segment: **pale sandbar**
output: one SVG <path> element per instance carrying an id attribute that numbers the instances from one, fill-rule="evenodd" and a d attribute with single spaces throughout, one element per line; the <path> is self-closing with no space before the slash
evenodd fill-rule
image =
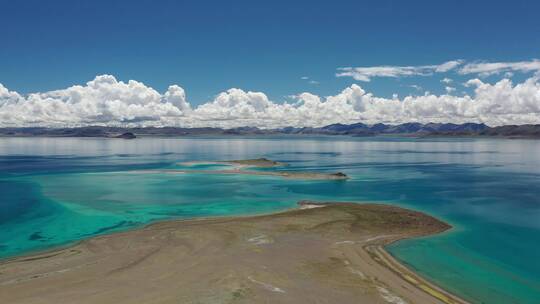
<path id="1" fill-rule="evenodd" d="M 231 167 L 226 169 L 212 170 L 180 169 L 145 170 L 130 171 L 134 173 L 153 173 L 176 174 L 193 173 L 216 174 L 236 174 L 249 175 L 270 176 L 274 176 L 293 179 L 312 180 L 346 180 L 350 177 L 341 172 L 330 173 L 322 172 L 298 171 L 290 170 L 286 171 L 282 170 L 278 171 L 247 170 L 250 168 L 265 168 L 284 167 L 289 165 L 286 163 L 274 161 L 264 158 L 259 158 L 257 159 L 221 161 L 196 161 L 179 163 L 183 166 L 210 165 L 226 165 Z"/>

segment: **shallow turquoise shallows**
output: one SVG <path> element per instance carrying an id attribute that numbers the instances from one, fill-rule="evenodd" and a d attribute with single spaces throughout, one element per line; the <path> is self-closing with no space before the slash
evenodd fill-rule
<path id="1" fill-rule="evenodd" d="M 280 137 L 270 138 L 223 137 L 219 138 L 142 138 L 130 141 L 113 139 L 32 138 L 0 138 L 0 259 L 72 243 L 95 235 L 139 227 L 152 221 L 168 219 L 264 213 L 293 208 L 298 200 L 306 199 L 390 203 L 426 212 L 453 224 L 454 228 L 449 232 L 432 237 L 402 241 L 388 247 L 392 254 L 425 277 L 475 303 L 540 303 L 540 141 L 497 139 L 420 139 L 377 137 L 371 138 L 331 137 Z M 303 181 L 264 176 L 193 174 L 144 173 L 144 169 L 167 169 L 182 168 L 183 161 L 242 159 L 264 157 L 289 163 L 289 167 L 280 170 L 344 172 L 352 177 L 346 181 Z M 206 170 L 212 166 L 201 166 L 195 169 Z"/>

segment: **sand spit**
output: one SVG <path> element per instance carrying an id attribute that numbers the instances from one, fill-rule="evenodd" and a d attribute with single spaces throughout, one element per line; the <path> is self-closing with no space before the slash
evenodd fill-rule
<path id="1" fill-rule="evenodd" d="M 466 303 L 464 301 L 427 282 L 400 264 L 383 250 L 383 246 L 400 239 L 438 233 L 450 228 L 447 224 L 424 214 L 392 206 L 371 204 L 301 202 L 305 206 L 323 206 L 319 208 L 297 209 L 269 215 L 159 222 L 137 230 L 96 237 L 71 247 L 25 257 L 16 258 L 0 263 L 0 303 L 252 303 Z"/>

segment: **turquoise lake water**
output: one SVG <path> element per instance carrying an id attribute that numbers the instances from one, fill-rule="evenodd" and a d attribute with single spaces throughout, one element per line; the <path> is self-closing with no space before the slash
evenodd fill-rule
<path id="1" fill-rule="evenodd" d="M 70 243 L 96 235 L 137 227 L 153 221 L 174 218 L 265 213 L 294 207 L 297 201 L 303 199 L 380 202 L 398 205 L 426 212 L 453 224 L 454 230 L 437 236 L 399 242 L 387 248 L 394 256 L 427 278 L 475 303 L 540 303 L 540 141 L 499 139 L 442 139 L 319 137 L 283 137 L 269 138 L 220 137 L 216 138 L 142 138 L 134 140 L 63 138 L 0 138 L 0 259 Z M 180 161 L 244 159 L 264 157 L 291 164 L 285 170 L 344 172 L 352 177 L 346 181 L 303 181 L 264 176 L 191 174 L 142 174 L 138 170 L 182 168 Z M 201 166 L 201 170 L 212 168 Z"/>

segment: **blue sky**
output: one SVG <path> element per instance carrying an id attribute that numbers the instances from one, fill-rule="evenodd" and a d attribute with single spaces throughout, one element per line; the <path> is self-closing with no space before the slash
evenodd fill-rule
<path id="1" fill-rule="evenodd" d="M 0 82 L 9 89 L 23 93 L 60 89 L 76 84 L 83 84 L 101 74 L 111 74 L 122 80 L 137 79 L 163 93 L 171 83 L 185 88 L 190 103 L 194 105 L 209 101 L 217 94 L 232 87 L 265 92 L 272 100 L 279 101 L 289 95 L 307 91 L 323 96 L 335 94 L 356 81 L 352 77 L 335 77 L 338 67 L 403 66 L 432 65 L 454 60 L 501 62 L 529 60 L 540 57 L 540 1 L 329 1 L 322 3 L 309 1 L 9 1 L 0 2 Z M 361 84 L 363 89 L 381 96 L 420 94 L 425 90 L 438 94 L 444 93 L 444 86 L 440 81 L 445 75 L 375 78 Z M 466 81 L 472 77 L 453 74 L 453 79 Z M 423 90 L 414 89 L 411 85 L 421 86 Z"/>
<path id="2" fill-rule="evenodd" d="M 540 1 L 325 1 L 166 1 L 132 0 L 108 1 L 40 0 L 10 1 L 0 0 L 0 127 L 29 126 L 67 127 L 89 125 L 215 127 L 257 126 L 263 128 L 290 126 L 321 126 L 334 123 L 389 123 L 420 122 L 485 123 L 492 126 L 510 124 L 540 124 Z"/>

